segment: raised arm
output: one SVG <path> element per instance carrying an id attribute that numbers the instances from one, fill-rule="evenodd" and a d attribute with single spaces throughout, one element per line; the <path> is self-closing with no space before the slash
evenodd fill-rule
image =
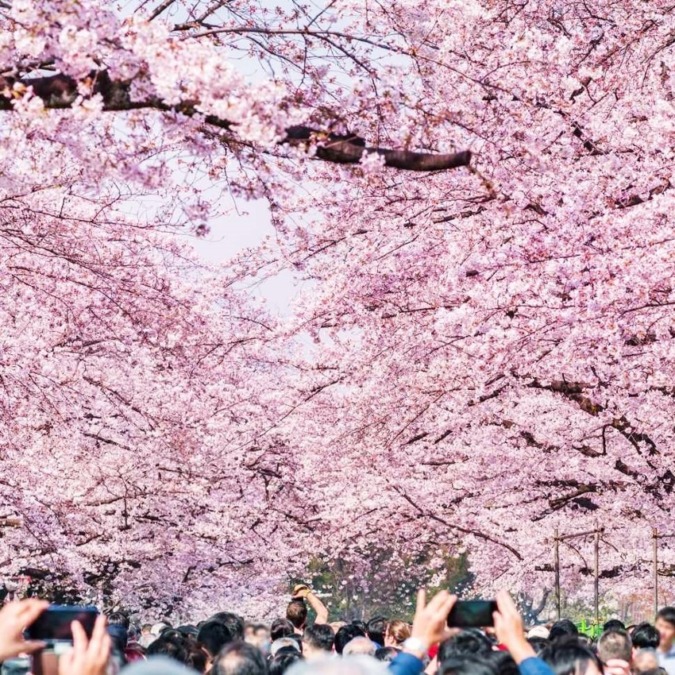
<path id="1" fill-rule="evenodd" d="M 293 597 L 305 599 L 316 614 L 315 624 L 328 624 L 328 610 L 319 597 L 315 595 L 309 587 L 305 585 L 299 585 L 294 588 Z"/>

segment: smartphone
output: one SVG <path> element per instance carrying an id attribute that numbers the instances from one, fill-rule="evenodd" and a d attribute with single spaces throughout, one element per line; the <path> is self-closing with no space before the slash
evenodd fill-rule
<path id="1" fill-rule="evenodd" d="M 52 605 L 41 614 L 26 630 L 28 639 L 50 643 L 67 641 L 72 642 L 71 622 L 78 621 L 82 625 L 88 637 L 91 638 L 98 612 L 97 607 L 87 606 L 70 606 Z"/>
<path id="2" fill-rule="evenodd" d="M 451 627 L 489 627 L 494 625 L 493 613 L 497 611 L 497 605 L 496 601 L 486 600 L 475 600 L 473 601 L 457 601 L 455 604 L 448 617 L 447 624 Z"/>

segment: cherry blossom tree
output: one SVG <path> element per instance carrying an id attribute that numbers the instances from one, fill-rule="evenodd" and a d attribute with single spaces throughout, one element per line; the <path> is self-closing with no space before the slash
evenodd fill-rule
<path id="1" fill-rule="evenodd" d="M 82 573 L 93 560 L 117 559 L 119 591 L 143 596 L 132 579 L 148 574 L 149 594 L 171 600 L 180 586 L 235 599 L 245 578 L 257 598 L 290 568 L 319 555 L 365 564 L 368 546 L 390 546 L 403 559 L 419 550 L 469 550 L 478 586 L 510 585 L 528 590 L 550 587 L 552 534 L 604 527 L 602 575 L 618 594 L 644 583 L 652 527 L 668 531 L 674 479 L 668 455 L 673 438 L 672 255 L 673 66 L 672 7 L 663 2 L 446 2 L 419 0 L 383 4 L 352 0 L 321 3 L 129 2 L 14 0 L 0 3 L 0 204 L 4 242 L 3 431 L 10 482 L 2 488 L 12 516 L 23 515 L 27 525 L 2 539 L 13 566 L 48 560 Z M 179 232 L 202 231 L 225 214 L 229 196 L 268 200 L 277 237 L 239 256 L 226 270 L 204 270 L 175 239 Z M 270 316 L 248 298 L 246 284 L 287 271 L 310 282 L 287 321 Z M 565 553 L 564 583 L 584 593 L 591 570 L 590 541 L 581 540 Z M 662 574 L 674 561 L 664 539 Z M 172 584 L 161 585 L 167 564 Z"/>
<path id="2" fill-rule="evenodd" d="M 541 587 L 552 583 L 552 534 L 603 528 L 601 579 L 615 592 L 647 583 L 652 526 L 668 532 L 674 480 L 668 450 L 672 440 L 672 236 L 670 227 L 673 93 L 670 7 L 646 10 L 635 4 L 458 5 L 441 9 L 422 3 L 368 17 L 383 36 L 404 24 L 413 59 L 401 97 L 417 96 L 411 124 L 404 128 L 402 106 L 388 119 L 417 138 L 452 138 L 475 151 L 475 171 L 405 177 L 373 166 L 354 182 L 343 172 L 337 187 L 326 167 L 319 168 L 311 192 L 279 205 L 279 214 L 307 213 L 301 228 L 285 231 L 284 256 L 316 285 L 298 307 L 298 330 L 311 329 L 327 380 L 316 414 L 334 422 L 321 429 L 323 448 L 334 448 L 340 459 L 332 471 L 322 470 L 321 492 L 335 486 L 325 507 L 325 521 L 338 509 L 353 514 L 333 555 L 352 553 L 379 532 L 405 546 L 449 540 L 469 549 L 480 583 Z M 564 582 L 570 590 L 589 592 L 592 573 L 591 538 L 566 545 Z M 319 436 L 308 438 L 305 453 L 310 456 Z M 426 20 L 412 21 L 415 11 L 426 12 Z M 673 562 L 666 540 L 661 555 Z"/>

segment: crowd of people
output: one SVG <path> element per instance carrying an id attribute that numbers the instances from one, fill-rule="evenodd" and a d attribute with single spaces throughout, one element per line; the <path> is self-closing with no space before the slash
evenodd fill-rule
<path id="1" fill-rule="evenodd" d="M 98 617 L 91 636 L 77 622 L 72 625 L 72 648 L 54 660 L 51 673 L 42 658 L 46 645 L 25 640 L 25 629 L 48 607 L 46 602 L 33 599 L 9 603 L 0 612 L 0 656 L 4 675 L 31 672 L 35 675 L 116 675 L 121 668 L 125 675 L 340 675 L 554 675 L 675 675 L 675 608 L 665 608 L 659 612 L 654 625 L 647 623 L 627 627 L 618 620 L 609 621 L 597 641 L 588 638 L 569 620 L 526 628 L 515 604 L 507 592 L 499 593 L 492 627 L 449 627 L 447 619 L 457 598 L 442 590 L 428 602 L 424 590 L 419 593 L 413 624 L 377 616 L 366 622 L 329 623 L 326 605 L 306 586 L 297 586 L 284 616 L 270 624 L 249 623 L 233 612 L 219 612 L 201 623 L 174 627 L 165 622 L 135 626 L 123 612 Z M 309 609 L 314 609 L 315 620 L 308 623 Z"/>

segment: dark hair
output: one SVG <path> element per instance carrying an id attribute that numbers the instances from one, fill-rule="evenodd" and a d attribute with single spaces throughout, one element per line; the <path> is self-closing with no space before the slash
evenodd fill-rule
<path id="1" fill-rule="evenodd" d="M 147 652 L 148 657 L 161 655 L 165 656 L 184 664 L 189 660 L 189 651 L 187 647 L 183 642 L 162 636 L 160 636 L 149 645 Z"/>
<path id="2" fill-rule="evenodd" d="M 128 638 L 127 629 L 121 624 L 116 623 L 107 625 L 107 630 L 112 642 L 113 649 L 123 655 L 128 643 Z"/>
<path id="3" fill-rule="evenodd" d="M 306 642 L 311 648 L 331 652 L 335 639 L 335 634 L 331 626 L 327 624 L 313 624 L 305 629 L 303 636 L 303 642 Z"/>
<path id="4" fill-rule="evenodd" d="M 663 607 L 658 613 L 656 618 L 667 622 L 674 626 L 675 626 L 675 607 Z"/>
<path id="5" fill-rule="evenodd" d="M 302 656 L 296 651 L 285 652 L 282 650 L 274 656 L 269 663 L 268 672 L 269 670 L 269 675 L 283 675 L 289 667 L 298 661 L 302 660 Z"/>
<path id="6" fill-rule="evenodd" d="M 519 670 L 515 661 L 509 652 L 505 651 L 493 651 L 483 657 L 491 664 L 499 675 L 519 675 Z"/>
<path id="7" fill-rule="evenodd" d="M 211 620 L 206 622 L 199 630 L 197 638 L 198 643 L 204 647 L 212 658 L 216 656 L 224 646 L 232 641 L 232 634 L 226 625 L 218 621 Z"/>
<path id="8" fill-rule="evenodd" d="M 438 653 L 438 662 L 440 663 L 451 658 L 460 657 L 465 654 L 486 655 L 492 652 L 492 645 L 488 638 L 478 629 L 469 628 L 463 630 L 441 643 Z"/>
<path id="9" fill-rule="evenodd" d="M 272 642 L 284 637 L 291 637 L 296 634 L 292 623 L 286 619 L 276 619 L 271 626 L 270 635 Z"/>
<path id="10" fill-rule="evenodd" d="M 302 629 L 306 623 L 308 610 L 304 600 L 300 599 L 293 599 L 288 605 L 286 615 L 287 620 L 297 629 Z"/>
<path id="11" fill-rule="evenodd" d="M 108 625 L 119 625 L 123 626 L 128 631 L 130 625 L 130 621 L 128 617 L 125 613 L 117 611 L 119 612 L 113 612 L 108 615 L 107 619 Z"/>
<path id="12" fill-rule="evenodd" d="M 493 663 L 484 657 L 476 654 L 467 653 L 460 656 L 450 658 L 441 663 L 438 671 L 439 675 L 498 675 L 497 671 Z"/>
<path id="13" fill-rule="evenodd" d="M 539 656 L 544 661 L 549 664 L 555 675 L 575 675 L 579 672 L 585 672 L 590 662 L 595 664 L 599 671 L 603 673 L 603 667 L 601 662 L 597 655 L 589 648 L 579 644 L 575 637 L 560 639 L 553 643 L 543 650 Z"/>
<path id="14" fill-rule="evenodd" d="M 375 655 L 374 655 L 377 660 L 382 662 L 389 663 L 395 659 L 400 652 L 401 651 L 393 647 L 383 647 L 376 650 Z"/>
<path id="15" fill-rule="evenodd" d="M 148 656 L 164 655 L 185 665 L 199 672 L 204 672 L 207 660 L 205 654 L 193 636 L 188 634 L 183 634 L 173 629 L 168 629 L 149 646 L 146 652 Z"/>
<path id="16" fill-rule="evenodd" d="M 377 616 L 370 619 L 366 625 L 366 629 L 367 637 L 373 642 L 379 645 L 384 645 L 384 636 L 388 622 L 386 618 L 379 616 Z"/>
<path id="17" fill-rule="evenodd" d="M 226 626 L 230 631 L 233 640 L 243 640 L 245 632 L 244 621 L 239 615 L 228 612 L 221 612 L 213 615 L 208 621 L 218 621 Z"/>
<path id="18" fill-rule="evenodd" d="M 216 658 L 211 671 L 211 675 L 267 675 L 267 665 L 261 652 L 256 648 L 244 642 L 231 642 L 223 648 Z"/>
<path id="19" fill-rule="evenodd" d="M 365 632 L 363 633 L 367 635 L 367 625 L 364 621 L 358 620 L 354 620 L 350 622 L 352 623 L 351 624 L 359 628 Z"/>
<path id="20" fill-rule="evenodd" d="M 626 627 L 624 623 L 617 619 L 610 619 L 604 624 L 603 628 L 603 632 L 612 631 L 626 631 Z"/>
<path id="21" fill-rule="evenodd" d="M 633 644 L 636 649 L 657 649 L 660 643 L 660 635 L 656 628 L 648 622 L 643 622 L 636 626 L 632 631 L 631 636 Z"/>
<path id="22" fill-rule="evenodd" d="M 196 626 L 188 624 L 189 625 L 183 625 L 176 628 L 175 630 L 182 634 L 186 635 L 190 635 L 196 638 L 198 634 L 199 630 Z"/>
<path id="23" fill-rule="evenodd" d="M 571 636 L 576 637 L 579 633 L 578 629 L 574 623 L 568 619 L 563 619 L 554 623 L 549 634 L 549 640 L 553 642 L 559 639 L 564 639 Z"/>
<path id="24" fill-rule="evenodd" d="M 541 637 L 533 637 L 526 640 L 531 645 L 535 652 L 538 656 L 549 644 L 549 640 L 545 638 Z"/>
<path id="25" fill-rule="evenodd" d="M 335 650 L 338 654 L 342 654 L 345 646 L 353 639 L 356 637 L 365 636 L 365 632 L 360 628 L 353 624 L 348 624 L 341 627 L 337 632 L 335 636 Z"/>
<path id="26" fill-rule="evenodd" d="M 630 637 L 626 631 L 610 630 L 603 633 L 598 641 L 597 650 L 600 659 L 604 662 L 614 659 L 620 659 L 627 662 L 631 662 L 632 652 L 632 642 Z"/>

